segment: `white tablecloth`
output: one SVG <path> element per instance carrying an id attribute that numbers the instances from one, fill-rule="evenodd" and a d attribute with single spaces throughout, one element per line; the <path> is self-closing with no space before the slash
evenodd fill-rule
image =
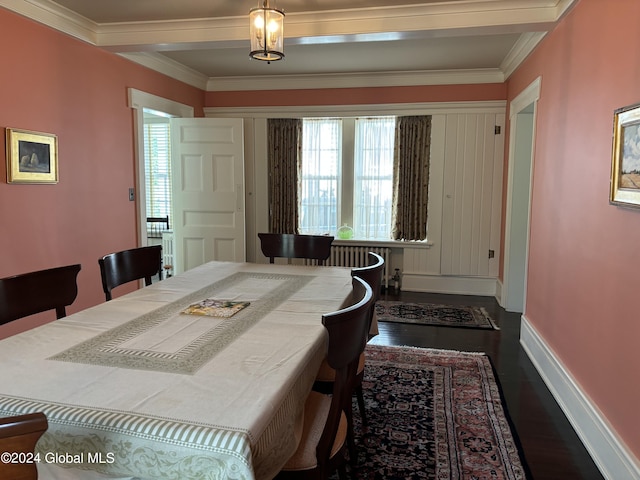
<path id="1" fill-rule="evenodd" d="M 326 337 L 320 315 L 341 308 L 351 292 L 350 270 L 341 268 L 213 262 L 119 298 L 1 341 L 0 346 L 0 414 L 4 416 L 31 411 L 45 411 L 50 427 L 39 443 L 41 480 L 63 466 L 69 476 L 87 469 L 107 475 L 148 479 L 232 478 L 237 479 L 271 478 L 294 451 L 303 405 L 326 351 Z M 228 319 L 181 314 L 183 308 L 206 298 L 251 302 L 248 307 Z"/>

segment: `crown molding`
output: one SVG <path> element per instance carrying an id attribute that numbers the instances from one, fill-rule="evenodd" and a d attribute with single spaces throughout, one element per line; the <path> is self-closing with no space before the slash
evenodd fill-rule
<path id="1" fill-rule="evenodd" d="M 498 69 L 476 69 L 472 70 L 451 70 L 408 72 L 380 72 L 341 74 L 285 75 L 274 77 L 267 76 L 253 77 L 220 77 L 210 78 L 207 84 L 207 91 L 240 91 L 273 90 L 315 89 L 324 88 L 352 88 L 402 86 L 458 84 L 501 83 L 505 80 L 503 72 Z"/>
<path id="2" fill-rule="evenodd" d="M 562 18 L 576 5 L 577 1 L 575 0 L 558 0 L 556 8 L 556 22 Z"/>
<path id="3" fill-rule="evenodd" d="M 446 85 L 500 83 L 505 81 L 505 74 L 500 69 L 488 69 L 406 72 L 396 72 L 345 74 L 281 75 L 276 78 L 268 76 L 238 77 L 207 77 L 174 61 L 163 55 L 151 52 L 119 53 L 122 57 L 170 77 L 206 91 L 217 92 L 236 91 L 286 90 L 332 88 L 349 88 L 436 85 Z"/>
<path id="4" fill-rule="evenodd" d="M 435 102 L 382 104 L 348 105 L 294 106 L 248 107 L 204 107 L 205 117 L 259 118 L 298 118 L 304 116 L 334 116 L 351 117 L 367 115 L 413 115 L 469 113 L 491 113 L 504 114 L 506 110 L 506 100 L 496 101 L 458 102 Z"/>
<path id="5" fill-rule="evenodd" d="M 177 62 L 161 54 L 152 52 L 133 52 L 129 53 L 118 53 L 121 57 L 160 73 L 202 90 L 206 90 L 208 82 L 208 78 L 204 75 Z"/>
<path id="6" fill-rule="evenodd" d="M 94 45 L 97 45 L 98 32 L 99 28 L 98 24 L 89 20 L 84 17 L 49 0 L 0 0 L 0 6 L 13 12 L 43 24 L 64 33 Z"/>
<path id="7" fill-rule="evenodd" d="M 518 40 L 512 49 L 505 58 L 500 66 L 500 70 L 504 73 L 504 79 L 506 80 L 528 56 L 533 51 L 546 35 L 546 32 L 529 32 L 521 34 Z"/>

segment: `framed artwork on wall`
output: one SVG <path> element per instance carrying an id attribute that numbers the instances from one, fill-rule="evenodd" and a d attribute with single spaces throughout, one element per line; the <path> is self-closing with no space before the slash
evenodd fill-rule
<path id="1" fill-rule="evenodd" d="M 640 207 L 640 104 L 620 108 L 614 111 L 613 146 L 610 186 L 610 203 L 625 206 Z"/>
<path id="2" fill-rule="evenodd" d="M 57 135 L 30 131 L 6 128 L 7 183 L 58 184 L 58 164 Z"/>

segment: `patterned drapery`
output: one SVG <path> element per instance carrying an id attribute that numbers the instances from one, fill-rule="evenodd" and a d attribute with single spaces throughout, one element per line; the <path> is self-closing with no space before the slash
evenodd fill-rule
<path id="1" fill-rule="evenodd" d="M 299 159 L 301 154 L 302 136 L 302 119 L 268 119 L 268 145 L 270 232 L 275 233 L 298 233 L 298 198 L 300 171 L 300 164 Z"/>
<path id="2" fill-rule="evenodd" d="M 392 225 L 392 235 L 394 240 L 425 240 L 427 235 L 427 212 L 431 132 L 431 116 L 408 116 L 397 118 L 394 153 L 394 177 Z"/>

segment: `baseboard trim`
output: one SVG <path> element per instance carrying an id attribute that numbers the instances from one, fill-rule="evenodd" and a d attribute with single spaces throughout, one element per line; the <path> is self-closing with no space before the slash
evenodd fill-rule
<path id="1" fill-rule="evenodd" d="M 444 293 L 466 295 L 494 296 L 496 291 L 496 278 L 465 277 L 404 273 L 402 276 L 402 289 L 407 291 L 437 293 Z"/>
<path id="2" fill-rule="evenodd" d="M 502 291 L 503 285 L 502 281 L 500 279 L 496 280 L 496 289 L 495 296 L 496 300 L 501 307 L 505 307 L 504 306 L 502 302 Z"/>
<path id="3" fill-rule="evenodd" d="M 554 353 L 523 314 L 521 321 L 520 342 L 532 362 L 599 469 L 606 479 L 616 480 L 620 479 L 635 480 L 640 480 L 640 463 L 616 435 L 602 414 L 591 402 Z"/>

